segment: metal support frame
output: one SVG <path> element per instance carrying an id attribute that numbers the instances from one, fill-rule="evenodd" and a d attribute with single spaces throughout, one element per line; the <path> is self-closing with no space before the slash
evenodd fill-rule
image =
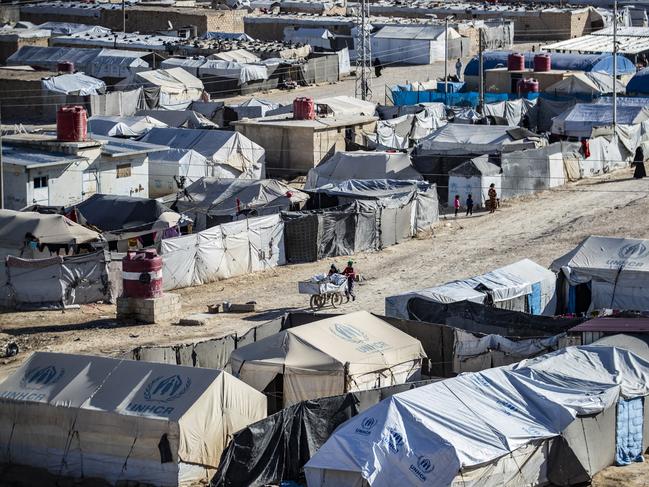
<path id="1" fill-rule="evenodd" d="M 372 61 L 371 44 L 369 20 L 369 0 L 361 0 L 356 7 L 356 16 L 355 23 L 357 30 L 357 34 L 355 39 L 356 59 L 356 67 L 355 96 L 364 100 L 370 100 L 372 97 Z"/>

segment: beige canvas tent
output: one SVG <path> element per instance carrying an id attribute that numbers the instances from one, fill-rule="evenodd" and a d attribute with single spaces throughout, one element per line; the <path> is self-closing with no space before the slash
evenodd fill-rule
<path id="1" fill-rule="evenodd" d="M 0 461 L 44 468 L 58 475 L 74 477 L 95 477 L 105 479 L 111 483 L 134 481 L 161 486 L 174 486 L 200 479 L 209 479 L 210 471 L 218 466 L 220 456 L 231 434 L 266 415 L 266 397 L 223 371 L 89 356 L 38 352 L 31 356 L 16 372 L 0 385 Z"/>
<path id="2" fill-rule="evenodd" d="M 360 311 L 345 315 L 322 320 L 309 324 L 289 329 L 233 351 L 230 359 L 233 374 L 256 389 L 270 394 L 282 390 L 284 408 L 303 400 L 323 397 L 403 383 L 420 378 L 421 362 L 426 356 L 420 342 L 367 312 Z M 276 381 L 280 381 L 276 390 L 267 389 Z"/>

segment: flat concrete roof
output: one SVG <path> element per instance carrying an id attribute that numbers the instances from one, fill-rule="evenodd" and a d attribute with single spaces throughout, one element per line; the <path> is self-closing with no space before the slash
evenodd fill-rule
<path id="1" fill-rule="evenodd" d="M 289 127 L 312 128 L 315 130 L 325 130 L 329 129 L 369 123 L 377 121 L 380 118 L 373 116 L 353 116 L 331 117 L 320 117 L 313 120 L 297 120 L 282 115 L 275 117 L 269 117 L 254 119 L 248 119 L 232 122 L 232 125 L 267 126 L 278 127 Z"/>

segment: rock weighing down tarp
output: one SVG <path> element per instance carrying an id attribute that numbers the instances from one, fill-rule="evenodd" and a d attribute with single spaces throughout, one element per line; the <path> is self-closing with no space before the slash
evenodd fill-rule
<path id="1" fill-rule="evenodd" d="M 222 279 L 275 267 L 286 263 L 284 248 L 284 227 L 279 215 L 254 218 L 223 224 L 197 233 L 174 238 L 164 239 L 161 244 L 161 250 L 163 261 L 163 284 L 166 291 L 180 288 L 200 285 Z"/>
<path id="2" fill-rule="evenodd" d="M 266 416 L 266 397 L 223 371 L 89 356 L 38 352 L 30 357 L 16 372 L 0 385 L 0 441 L 4 446 L 0 455 L 3 462 L 23 464 L 46 469 L 58 475 L 77 477 L 103 478 L 112 483 L 132 481 L 150 483 L 161 486 L 176 486 L 183 482 L 208 478 L 209 471 L 217 467 L 221 453 L 232 433 Z"/>
<path id="3" fill-rule="evenodd" d="M 304 467 L 309 487 L 370 485 L 374 487 L 421 483 L 436 487 L 456 485 L 479 485 L 485 487 L 508 485 L 541 485 L 552 482 L 587 483 L 598 470 L 615 462 L 616 445 L 632 455 L 633 449 L 628 446 L 632 435 L 616 438 L 616 408 L 620 402 L 645 397 L 649 392 L 649 362 L 623 349 L 593 346 L 567 348 L 539 358 L 524 361 L 510 369 L 500 368 L 466 374 L 393 396 L 341 426 Z"/>
<path id="4" fill-rule="evenodd" d="M 233 351 L 230 361 L 232 373 L 258 390 L 263 391 L 278 377 L 283 384 L 280 389 L 285 407 L 303 400 L 397 384 L 419 379 L 422 359 L 426 357 L 420 342 L 364 310 L 346 315 L 318 321 L 289 329 Z"/>
<path id="5" fill-rule="evenodd" d="M 478 303 L 492 304 L 496 307 L 519 311 L 526 311 L 532 314 L 553 315 L 556 307 L 555 291 L 556 279 L 555 273 L 527 259 L 523 260 L 472 278 L 454 281 L 438 286 L 387 297 L 385 304 L 385 315 L 411 320 L 410 302 L 416 298 L 436 303 L 453 303 L 461 301 L 470 301 Z"/>
<path id="6" fill-rule="evenodd" d="M 646 291 L 649 286 L 649 240 L 594 236 L 589 236 L 573 250 L 552 262 L 551 269 L 560 274 L 560 286 L 557 290 L 564 308 L 558 311 L 580 312 L 606 308 L 634 310 L 649 310 L 649 296 Z M 587 288 L 587 298 L 582 301 L 581 294 Z"/>

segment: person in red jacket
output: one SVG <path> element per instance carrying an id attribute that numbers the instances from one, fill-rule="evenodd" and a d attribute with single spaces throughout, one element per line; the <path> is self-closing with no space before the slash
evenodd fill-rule
<path id="1" fill-rule="evenodd" d="M 355 271 L 353 267 L 353 261 L 349 260 L 345 268 L 342 273 L 344 275 L 347 277 L 347 287 L 346 294 L 347 298 L 351 297 L 354 302 L 355 300 L 354 285 L 356 276 Z"/>

